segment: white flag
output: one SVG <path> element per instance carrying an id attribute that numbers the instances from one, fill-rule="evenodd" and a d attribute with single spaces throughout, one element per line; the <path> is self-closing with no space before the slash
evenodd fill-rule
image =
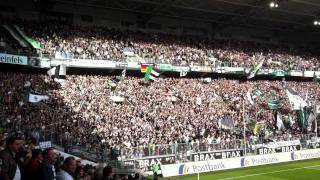
<path id="1" fill-rule="evenodd" d="M 202 100 L 201 97 L 197 97 L 196 99 L 196 103 L 197 105 L 201 105 L 202 104 Z"/>
<path id="2" fill-rule="evenodd" d="M 55 75 L 56 67 L 54 67 L 50 69 L 47 71 L 47 74 L 51 77 Z"/>
<path id="3" fill-rule="evenodd" d="M 278 130 L 279 130 L 284 127 L 283 122 L 281 118 L 281 115 L 278 111 L 277 114 L 277 126 Z"/>
<path id="4" fill-rule="evenodd" d="M 319 114 L 320 114 L 320 105 L 316 105 L 316 113 Z"/>
<path id="5" fill-rule="evenodd" d="M 299 109 L 306 107 L 304 106 L 308 106 L 307 102 L 295 92 L 290 89 L 286 89 L 286 92 L 290 102 L 293 106 L 292 109 L 295 110 L 301 110 Z"/>
<path id="6" fill-rule="evenodd" d="M 207 77 L 203 79 L 203 82 L 208 83 L 210 83 L 212 81 L 211 77 Z"/>
<path id="7" fill-rule="evenodd" d="M 121 75 L 123 79 L 126 75 L 126 70 L 125 68 L 122 72 L 122 75 Z"/>
<path id="8" fill-rule="evenodd" d="M 47 73 L 50 77 L 54 79 L 54 81 L 58 83 L 63 87 L 65 86 L 66 82 L 66 65 L 60 64 L 62 65 L 59 65 L 55 67 L 54 67 L 47 71 Z"/>
<path id="9" fill-rule="evenodd" d="M 110 99 L 115 102 L 122 102 L 126 99 L 124 97 L 118 96 L 110 96 Z"/>
<path id="10" fill-rule="evenodd" d="M 49 98 L 49 96 L 45 95 L 38 95 L 30 93 L 29 94 L 29 102 L 36 103 L 42 101 L 48 100 Z"/>
<path id="11" fill-rule="evenodd" d="M 187 75 L 187 71 L 181 70 L 180 71 L 180 77 L 185 77 Z"/>
<path id="12" fill-rule="evenodd" d="M 30 81 L 26 81 L 24 85 L 24 87 L 30 87 L 31 86 L 31 82 Z"/>
<path id="13" fill-rule="evenodd" d="M 65 87 L 66 83 L 67 85 L 67 80 L 66 79 L 62 79 L 54 78 L 54 81 L 60 84 L 62 86 L 60 87 Z"/>
<path id="14" fill-rule="evenodd" d="M 254 104 L 250 91 L 251 90 L 247 91 L 246 95 L 246 99 L 252 106 Z"/>

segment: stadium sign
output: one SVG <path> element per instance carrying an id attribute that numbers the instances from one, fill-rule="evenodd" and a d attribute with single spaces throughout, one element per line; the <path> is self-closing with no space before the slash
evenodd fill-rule
<path id="1" fill-rule="evenodd" d="M 301 149 L 301 146 L 299 145 L 293 145 L 291 146 L 284 146 L 276 148 L 259 148 L 257 149 L 257 153 L 258 155 L 269 154 L 277 153 L 282 152 L 290 152 L 297 151 Z"/>
<path id="2" fill-rule="evenodd" d="M 225 159 L 229 158 L 242 157 L 244 154 L 243 150 L 231 150 L 229 151 L 211 152 L 205 152 L 195 153 L 191 154 L 192 160 L 196 162 L 199 161 L 204 161 L 218 159 Z"/>
<path id="3" fill-rule="evenodd" d="M 180 71 L 188 72 L 190 71 L 190 67 L 186 66 L 173 66 L 170 64 L 158 64 L 157 63 L 156 68 L 162 71 L 169 71 L 182 72 Z"/>
<path id="4" fill-rule="evenodd" d="M 173 71 L 174 67 L 170 64 L 159 64 L 156 66 L 159 70 L 164 71 Z"/>
<path id="5" fill-rule="evenodd" d="M 295 145 L 293 146 L 287 146 L 281 147 L 281 152 L 290 152 L 297 151 L 301 149 L 300 146 L 301 145 Z"/>
<path id="6" fill-rule="evenodd" d="M 320 158 L 320 149 L 313 149 L 311 150 L 300 151 L 292 152 L 291 151 L 290 156 L 291 160 L 302 160 L 309 159 Z"/>
<path id="7" fill-rule="evenodd" d="M 277 147 L 288 146 L 296 145 L 300 145 L 301 144 L 300 140 L 293 140 L 291 141 L 282 141 L 274 142 Z"/>
<path id="8" fill-rule="evenodd" d="M 315 72 L 313 71 L 303 71 L 303 77 L 310 77 L 308 78 L 314 77 Z"/>
<path id="9" fill-rule="evenodd" d="M 152 157 L 148 157 L 139 159 L 135 159 L 127 160 L 123 161 L 123 165 L 126 166 L 132 166 L 136 168 L 143 169 L 146 171 L 151 171 L 152 165 L 156 164 L 161 165 L 170 164 L 174 164 L 176 160 L 176 159 L 175 155 L 172 155 L 168 156 Z"/>
<path id="10" fill-rule="evenodd" d="M 258 144 L 254 146 L 256 149 L 261 148 L 273 148 L 275 149 L 280 148 L 286 146 L 290 146 L 301 145 L 301 144 L 300 140 L 293 140 L 289 141 L 278 141 L 272 142 L 265 144 Z"/>
<path id="11" fill-rule="evenodd" d="M 182 175 L 200 173 L 214 171 L 230 169 L 234 169 L 244 167 L 256 166 L 270 164 L 300 160 L 309 159 L 320 158 L 320 149 L 314 149 L 310 150 L 305 150 L 290 152 L 278 153 L 274 154 L 258 155 L 243 157 L 234 158 L 226 159 L 220 159 L 204 161 L 192 162 L 176 164 L 170 164 L 162 166 L 162 173 L 163 177 L 177 176 Z"/>
<path id="12" fill-rule="evenodd" d="M 0 53 L 0 62 L 3 63 L 13 64 L 26 65 L 28 64 L 28 58 L 25 56 L 21 56 L 9 54 Z"/>
<path id="13" fill-rule="evenodd" d="M 39 147 L 42 149 L 51 148 L 52 146 L 52 145 L 51 141 L 42 141 L 44 142 L 39 142 Z"/>
<path id="14" fill-rule="evenodd" d="M 258 156 L 259 155 L 270 154 L 276 153 L 276 150 L 273 148 L 258 148 L 257 151 Z"/>
<path id="15" fill-rule="evenodd" d="M 124 68 L 128 67 L 128 63 L 126 62 L 117 62 L 116 65 L 116 67 L 120 68 Z"/>

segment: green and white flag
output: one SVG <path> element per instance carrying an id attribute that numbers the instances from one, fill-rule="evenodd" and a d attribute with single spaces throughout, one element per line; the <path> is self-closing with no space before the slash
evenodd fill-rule
<path id="1" fill-rule="evenodd" d="M 280 101 L 272 100 L 274 99 L 269 99 L 268 102 L 268 106 L 270 110 L 277 110 L 281 108 L 281 106 L 279 102 Z"/>
<path id="2" fill-rule="evenodd" d="M 278 70 L 274 72 L 271 74 L 275 77 L 285 77 L 289 75 L 289 73 L 285 71 L 282 70 Z"/>
<path id="3" fill-rule="evenodd" d="M 156 81 L 157 79 L 160 75 L 160 73 L 159 73 L 154 70 L 153 69 L 151 65 L 150 64 L 147 68 L 146 75 L 145 73 L 145 78 L 147 81 L 151 80 Z"/>
<path id="4" fill-rule="evenodd" d="M 255 91 L 255 96 L 257 97 L 261 97 L 262 95 L 262 90 L 261 92 L 260 88 L 257 88 Z"/>
<path id="5" fill-rule="evenodd" d="M 301 106 L 299 110 L 296 110 L 297 115 L 298 119 L 298 123 L 300 128 L 302 129 L 306 129 L 308 126 L 308 121 L 310 113 L 310 111 L 306 106 L 304 107 Z"/>
<path id="6" fill-rule="evenodd" d="M 33 48 L 37 49 L 41 49 L 41 45 L 40 42 L 39 42 L 34 39 L 27 36 L 19 27 L 15 25 L 14 28 L 15 26 L 15 28 L 24 39 L 30 44 L 31 44 Z"/>
<path id="7" fill-rule="evenodd" d="M 286 91 L 288 97 L 293 110 L 300 110 L 302 106 L 302 108 L 303 108 L 307 106 L 307 102 L 295 92 L 291 89 L 287 88 Z"/>
<path id="8" fill-rule="evenodd" d="M 265 60 L 263 57 L 258 59 L 260 59 L 260 62 L 252 68 L 251 69 L 248 74 L 247 77 L 247 79 L 251 79 L 251 78 L 255 77 L 256 74 L 262 66 Z"/>

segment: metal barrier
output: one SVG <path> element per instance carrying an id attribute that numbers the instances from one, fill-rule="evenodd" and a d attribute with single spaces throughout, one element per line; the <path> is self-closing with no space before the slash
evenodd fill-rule
<path id="1" fill-rule="evenodd" d="M 179 156 L 197 152 L 203 152 L 220 151 L 234 149 L 244 149 L 244 143 L 242 139 L 237 139 L 228 141 L 224 140 L 220 142 L 209 143 L 197 142 L 182 143 L 162 144 L 159 145 L 155 144 L 150 144 L 146 146 L 130 147 L 107 148 L 102 145 L 95 144 L 94 146 L 86 144 L 80 144 L 79 142 L 75 142 L 72 138 L 67 138 L 60 134 L 44 132 L 41 139 L 50 140 L 54 144 L 63 147 L 67 152 L 83 154 L 94 154 L 91 156 L 97 158 L 96 161 L 100 161 L 122 159 L 122 160 L 131 159 L 142 158 L 152 156 L 172 155 L 173 154 Z M 299 139 L 301 143 L 301 148 L 307 148 L 307 142 L 312 140 L 312 138 L 315 138 L 315 133 L 309 134 L 301 134 L 293 136 L 289 136 L 273 137 L 272 139 L 279 141 L 287 141 Z M 254 153 L 251 147 L 256 144 L 262 144 L 264 140 L 251 141 L 253 140 L 247 140 L 246 145 L 247 153 Z"/>

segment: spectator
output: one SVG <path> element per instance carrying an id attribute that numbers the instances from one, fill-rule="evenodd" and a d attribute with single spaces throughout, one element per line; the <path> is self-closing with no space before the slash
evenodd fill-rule
<path id="1" fill-rule="evenodd" d="M 106 166 L 105 168 L 104 166 L 103 173 L 103 180 L 112 180 L 113 178 L 113 174 L 114 176 L 113 171 L 113 170 L 111 166 Z"/>
<path id="2" fill-rule="evenodd" d="M 80 180 L 84 180 L 85 178 L 85 174 L 83 168 L 83 166 L 81 165 L 77 165 L 77 167 L 75 173 L 75 178 L 73 179 Z"/>
<path id="3" fill-rule="evenodd" d="M 22 141 L 21 137 L 16 136 L 12 136 L 8 138 L 6 144 L 6 148 L 0 152 L 1 168 L 0 179 L 5 180 L 12 180 L 10 179 L 20 180 L 21 178 L 21 174 L 20 169 L 17 162 L 16 163 L 15 157 L 21 147 L 22 143 L 21 141 Z"/>
<path id="4" fill-rule="evenodd" d="M 67 158 L 66 158 L 64 162 L 63 167 L 58 173 L 57 176 L 57 180 L 71 180 L 75 179 L 72 177 L 74 177 L 77 166 L 76 165 L 76 161 L 74 157 L 69 157 Z"/>
<path id="5" fill-rule="evenodd" d="M 42 155 L 42 151 L 39 149 L 35 149 L 33 150 L 32 151 L 32 157 L 28 164 L 26 166 L 26 172 L 25 170 L 26 176 L 25 180 L 29 179 L 40 180 L 39 176 L 38 178 L 40 164 L 42 163 L 43 159 Z"/>
<path id="6" fill-rule="evenodd" d="M 43 158 L 43 160 L 41 164 L 40 163 L 39 172 L 39 179 L 46 180 L 55 180 L 56 178 L 56 171 L 54 165 L 56 162 L 57 158 L 56 153 L 55 153 L 53 148 L 47 148 L 49 149 L 45 149 L 42 154 Z"/>

